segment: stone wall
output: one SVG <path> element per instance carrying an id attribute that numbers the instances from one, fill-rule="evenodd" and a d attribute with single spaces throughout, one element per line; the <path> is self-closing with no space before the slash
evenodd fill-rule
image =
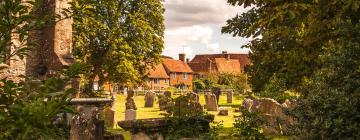
<path id="1" fill-rule="evenodd" d="M 34 78 L 43 79 L 51 75 L 56 74 L 56 71 L 69 65 L 75 61 L 71 55 L 72 37 L 72 19 L 61 19 L 63 20 L 55 19 L 58 21 L 54 24 L 50 24 L 45 28 L 41 30 L 33 31 L 29 33 L 29 38 L 32 42 L 32 43 L 36 42 L 36 46 L 32 47 L 28 57 L 22 60 L 16 57 L 8 63 L 8 68 L 2 76 L 11 77 L 15 77 L 19 75 L 26 75 Z M 62 11 L 62 9 L 70 7 L 68 3 L 72 0 L 45 0 L 43 6 L 37 13 L 40 16 L 47 14 L 53 15 L 58 14 Z M 17 41 L 12 40 L 16 45 Z"/>

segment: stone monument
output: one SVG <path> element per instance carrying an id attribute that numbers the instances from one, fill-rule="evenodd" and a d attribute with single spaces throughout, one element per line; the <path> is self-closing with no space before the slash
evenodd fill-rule
<path id="1" fill-rule="evenodd" d="M 154 106 L 155 98 L 155 93 L 150 91 L 148 92 L 146 92 L 145 97 L 145 107 L 153 107 Z"/>
<path id="2" fill-rule="evenodd" d="M 206 104 L 208 112 L 209 111 L 217 111 L 217 106 L 218 108 L 216 96 L 214 94 L 210 93 L 205 96 L 207 101 Z"/>

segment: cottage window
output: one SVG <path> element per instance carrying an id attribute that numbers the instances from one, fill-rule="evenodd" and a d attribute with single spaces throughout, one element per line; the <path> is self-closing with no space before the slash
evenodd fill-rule
<path id="1" fill-rule="evenodd" d="M 172 79 L 173 77 L 175 80 L 176 76 L 176 73 L 173 73 L 172 75 Z"/>
<path id="2" fill-rule="evenodd" d="M 168 79 L 165 79 L 165 82 L 163 83 L 167 84 L 168 83 Z"/>
<path id="3" fill-rule="evenodd" d="M 159 84 L 159 82 L 160 84 L 159 79 L 154 79 L 154 84 Z"/>
<path id="4" fill-rule="evenodd" d="M 188 79 L 188 74 L 187 73 L 183 73 L 183 79 Z"/>

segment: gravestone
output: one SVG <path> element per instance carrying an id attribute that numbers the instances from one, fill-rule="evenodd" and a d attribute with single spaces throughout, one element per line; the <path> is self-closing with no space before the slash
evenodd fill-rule
<path id="1" fill-rule="evenodd" d="M 234 92 L 230 91 L 228 92 L 227 93 L 227 103 L 232 103 L 233 99 L 233 93 Z"/>
<path id="2" fill-rule="evenodd" d="M 218 114 L 220 116 L 228 116 L 228 110 L 229 109 L 225 108 L 222 107 L 218 109 L 220 110 Z"/>
<path id="3" fill-rule="evenodd" d="M 260 98 L 252 100 L 250 99 L 245 99 L 243 103 L 243 109 L 247 109 L 251 112 L 255 112 L 259 113 L 259 115 L 265 119 L 267 123 L 266 124 L 262 126 L 263 132 L 266 134 L 273 134 L 277 135 L 283 133 L 287 134 L 290 130 L 290 127 L 293 123 L 293 119 L 285 114 L 283 111 L 284 108 L 289 108 L 287 107 L 291 104 L 290 103 L 289 101 L 282 105 L 273 99 L 269 98 Z M 281 126 L 281 128 L 278 127 Z"/>
<path id="4" fill-rule="evenodd" d="M 217 104 L 219 101 L 219 100 L 221 92 L 221 88 L 219 87 L 213 87 L 212 89 L 212 93 L 216 96 Z"/>
<path id="5" fill-rule="evenodd" d="M 172 94 L 170 91 L 166 91 L 162 94 L 159 94 L 158 97 L 159 106 L 160 110 L 164 110 L 169 107 L 173 105 L 172 100 L 171 98 Z"/>
<path id="6" fill-rule="evenodd" d="M 206 106 L 207 104 L 207 110 L 210 111 L 217 111 L 217 106 L 218 108 L 216 96 L 214 94 L 210 93 L 211 94 L 207 94 L 206 99 L 207 97 L 206 101 L 207 100 Z"/>
<path id="7" fill-rule="evenodd" d="M 129 109 L 125 111 L 125 120 L 135 120 L 136 118 L 136 110 L 132 109 Z"/>
<path id="8" fill-rule="evenodd" d="M 133 90 L 129 90 L 127 94 L 128 94 L 126 100 L 125 107 L 126 105 L 126 110 L 130 109 L 137 110 L 137 108 L 133 98 L 134 94 L 134 91 Z"/>
<path id="9" fill-rule="evenodd" d="M 191 92 L 187 94 L 190 98 L 190 99 L 194 101 L 199 102 L 199 98 L 198 94 L 194 92 Z"/>
<path id="10" fill-rule="evenodd" d="M 79 113 L 75 114 L 68 115 L 70 123 L 70 139 L 73 140 L 103 140 L 104 136 L 105 127 L 104 126 L 104 120 L 103 120 L 99 117 L 100 115 L 101 110 L 102 112 L 104 106 L 110 105 L 113 101 L 113 100 L 105 98 L 73 98 L 75 99 L 71 99 L 70 103 L 75 106 L 76 110 Z"/>
<path id="11" fill-rule="evenodd" d="M 253 100 L 249 98 L 245 98 L 241 107 L 241 109 L 246 109 L 250 111 L 251 108 L 253 104 Z"/>
<path id="12" fill-rule="evenodd" d="M 155 97 L 155 93 L 150 91 L 151 92 L 147 92 L 145 95 L 145 107 L 153 107 L 154 105 Z"/>
<path id="13" fill-rule="evenodd" d="M 114 108 L 113 110 L 111 107 L 106 107 L 103 112 L 104 116 L 105 126 L 111 128 L 114 126 L 115 114 Z"/>

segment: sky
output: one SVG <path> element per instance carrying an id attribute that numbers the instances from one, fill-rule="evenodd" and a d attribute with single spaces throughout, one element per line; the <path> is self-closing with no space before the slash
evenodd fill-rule
<path id="1" fill-rule="evenodd" d="M 231 18 L 238 14 L 247 11 L 242 7 L 235 7 L 226 3 L 226 0 L 165 0 L 165 48 L 162 54 L 168 56 L 178 59 L 178 53 L 185 53 L 187 58 L 191 59 L 197 54 L 209 54 L 220 53 L 225 50 L 229 53 L 248 53 L 248 49 L 242 49 L 241 46 L 247 44 L 250 40 L 250 39 L 238 37 L 233 37 L 229 34 L 221 34 L 221 27 L 226 25 L 226 20 Z"/>

